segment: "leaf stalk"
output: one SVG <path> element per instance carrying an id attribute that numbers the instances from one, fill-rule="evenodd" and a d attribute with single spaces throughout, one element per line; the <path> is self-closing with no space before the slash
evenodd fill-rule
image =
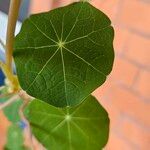
<path id="1" fill-rule="evenodd" d="M 20 88 L 19 82 L 17 76 L 12 74 L 10 70 L 6 64 L 1 61 L 0 62 L 0 68 L 1 68 L 3 72 L 6 77 L 6 80 L 9 87 L 10 85 L 10 90 L 11 92 L 15 92 L 19 90 Z"/>
<path id="2" fill-rule="evenodd" d="M 21 4 L 21 0 L 11 0 L 10 2 L 10 6 L 9 10 L 8 19 L 7 31 L 6 40 L 6 64 L 8 67 L 9 73 L 10 71 L 13 75 L 12 67 L 12 65 L 13 55 L 12 57 L 13 51 L 14 36 L 16 24 L 19 12 L 20 4 Z"/>

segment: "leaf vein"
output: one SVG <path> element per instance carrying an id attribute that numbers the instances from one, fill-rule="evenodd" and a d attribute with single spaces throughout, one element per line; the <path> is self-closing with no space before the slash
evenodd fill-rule
<path id="1" fill-rule="evenodd" d="M 22 47 L 18 48 L 20 47 L 15 48 L 16 50 L 21 49 L 35 49 L 48 48 L 57 46 L 59 45 L 47 45 L 43 46 L 33 47 Z"/>
<path id="2" fill-rule="evenodd" d="M 66 80 L 66 74 L 65 69 L 64 58 L 62 50 L 62 47 L 61 50 L 61 54 L 62 62 L 63 70 L 64 84 L 65 94 L 66 100 L 67 106 L 68 104 L 67 97 L 67 93 Z"/>
<path id="3" fill-rule="evenodd" d="M 50 22 L 55 33 L 57 37 L 57 38 L 59 42 L 59 37 L 53 24 L 50 18 Z M 57 43 L 57 42 L 56 41 L 56 43 Z"/>
<path id="4" fill-rule="evenodd" d="M 63 120 L 54 128 L 53 129 L 51 132 L 53 133 L 54 132 L 58 129 L 60 128 L 65 124 L 66 120 L 65 118 L 64 120 Z"/>
<path id="5" fill-rule="evenodd" d="M 59 50 L 59 47 L 54 53 L 47 61 L 40 71 L 39 71 L 37 75 L 33 81 L 26 90 L 27 92 L 32 85 L 33 85 L 37 78 L 42 72 L 47 65 L 50 61 L 56 54 Z"/>
<path id="6" fill-rule="evenodd" d="M 77 57 L 83 61 L 90 66 L 95 70 L 101 74 L 102 75 L 106 77 L 106 75 L 102 72 L 96 68 L 91 64 L 78 55 L 73 52 L 67 48 L 66 47 L 62 47 L 65 49 L 69 52 Z"/>
<path id="7" fill-rule="evenodd" d="M 38 111 L 40 112 L 32 110 L 32 113 L 35 113 L 41 115 L 46 115 L 47 117 L 51 117 L 64 118 L 64 116 L 54 114 L 50 114 L 45 112 Z M 63 113 L 62 112 L 62 114 L 63 114 Z"/>
<path id="8" fill-rule="evenodd" d="M 96 32 L 101 31 L 110 27 L 112 26 L 109 25 L 103 28 L 101 28 L 97 30 L 95 30 L 90 33 L 89 33 L 86 35 L 79 37 L 67 42 L 64 43 L 66 44 L 71 43 L 78 40 L 85 38 L 86 38 L 90 35 Z"/>
<path id="9" fill-rule="evenodd" d="M 67 125 L 68 133 L 69 142 L 69 146 L 70 150 L 72 150 L 71 137 L 70 125 L 69 121 L 67 121 Z"/>
<path id="10" fill-rule="evenodd" d="M 76 25 L 78 21 L 78 18 L 80 14 L 81 10 L 83 6 L 82 4 L 75 20 L 75 23 L 73 25 L 66 38 L 65 41 L 66 42 L 72 32 Z"/>
<path id="11" fill-rule="evenodd" d="M 36 29 L 48 39 L 52 41 L 57 44 L 57 42 L 56 41 L 52 39 L 48 36 L 42 31 L 41 32 L 41 28 L 40 30 L 39 28 L 30 18 L 29 20 L 36 28 Z"/>
<path id="12" fill-rule="evenodd" d="M 85 137 L 89 139 L 89 137 L 83 130 L 82 128 L 81 130 L 81 126 L 80 128 L 78 124 L 77 124 L 73 121 L 70 123 L 74 124 L 74 125 L 81 133 L 85 135 Z"/>

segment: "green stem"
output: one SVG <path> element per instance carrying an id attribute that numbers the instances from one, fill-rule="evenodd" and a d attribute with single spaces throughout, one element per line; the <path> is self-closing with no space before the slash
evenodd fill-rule
<path id="1" fill-rule="evenodd" d="M 13 50 L 14 34 L 17 20 L 19 12 L 19 11 L 21 0 L 11 0 L 10 3 L 10 5 L 8 17 L 7 33 L 6 40 L 6 64 L 10 72 L 13 74 L 12 71 L 12 61 L 13 55 L 12 57 Z"/>
<path id="2" fill-rule="evenodd" d="M 2 70 L 6 78 L 6 82 L 7 80 L 9 84 L 9 86 L 12 92 L 15 92 L 19 90 L 20 88 L 18 80 L 16 75 L 13 75 L 12 72 L 11 73 L 7 65 L 1 61 L 0 62 L 0 67 Z"/>

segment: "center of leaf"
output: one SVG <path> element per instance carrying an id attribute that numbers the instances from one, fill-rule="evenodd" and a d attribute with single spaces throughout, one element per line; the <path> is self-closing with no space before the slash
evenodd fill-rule
<path id="1" fill-rule="evenodd" d="M 68 122 L 71 118 L 71 116 L 70 115 L 66 115 L 65 118 Z"/>
<path id="2" fill-rule="evenodd" d="M 61 41 L 60 41 L 57 43 L 59 48 L 62 48 L 64 46 L 65 42 Z"/>

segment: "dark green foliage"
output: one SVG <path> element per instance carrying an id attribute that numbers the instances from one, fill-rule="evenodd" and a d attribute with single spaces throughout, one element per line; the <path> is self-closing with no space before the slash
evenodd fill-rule
<path id="1" fill-rule="evenodd" d="M 52 105 L 60 107 L 71 106 L 79 104 L 92 92 L 98 87 L 103 84 L 107 76 L 112 69 L 113 59 L 114 61 L 113 42 L 114 32 L 109 19 L 106 15 L 86 2 L 77 2 L 79 3 L 74 3 L 68 6 L 56 9 L 49 12 L 33 15 L 24 21 L 21 31 L 17 36 L 15 40 L 14 50 L 14 57 L 17 69 L 18 76 L 21 86 L 29 95 L 47 102 Z"/>

